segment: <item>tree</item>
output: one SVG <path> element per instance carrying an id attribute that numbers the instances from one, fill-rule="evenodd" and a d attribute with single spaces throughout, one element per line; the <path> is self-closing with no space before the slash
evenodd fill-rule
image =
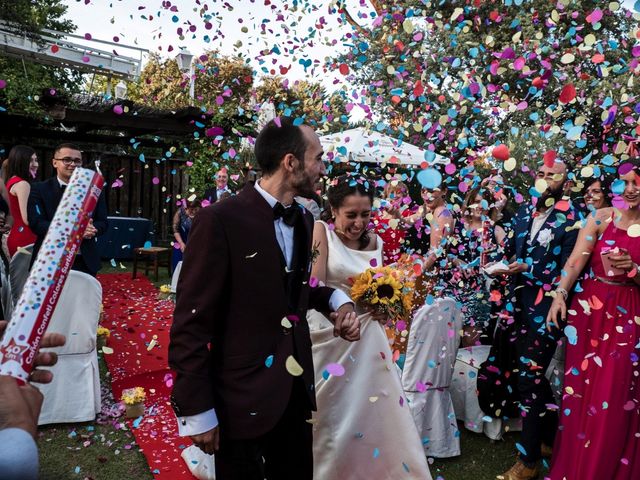
<path id="1" fill-rule="evenodd" d="M 128 82 L 128 98 L 135 102 L 153 105 L 161 109 L 175 109 L 195 105 L 204 107 L 211 113 L 235 112 L 237 108 L 246 105 L 253 83 L 253 70 L 240 58 L 220 55 L 217 51 L 208 51 L 196 58 L 195 71 L 195 98 L 192 102 L 189 96 L 189 75 L 181 72 L 175 59 L 162 59 L 158 54 L 152 54 L 146 63 L 137 82 Z"/>
<path id="2" fill-rule="evenodd" d="M 341 130 L 349 123 L 344 92 L 335 92 L 329 95 L 320 83 L 298 80 L 292 83 L 280 76 L 263 77 L 261 84 L 256 89 L 256 97 L 259 103 L 272 102 L 279 117 L 283 115 L 304 118 L 306 123 L 326 133 L 330 133 Z"/>
<path id="3" fill-rule="evenodd" d="M 162 58 L 155 53 L 149 57 L 137 81 L 127 83 L 127 98 L 137 104 L 149 106 L 162 110 L 175 110 L 195 106 L 202 110 L 202 119 L 197 122 L 198 130 L 192 138 L 185 138 L 179 148 L 187 153 L 188 165 L 189 193 L 200 195 L 212 184 L 218 168 L 226 166 L 232 175 L 239 174 L 244 164 L 239 161 L 242 139 L 252 132 L 256 116 L 249 107 L 253 84 L 253 70 L 240 58 L 220 55 L 217 51 L 207 51 L 195 59 L 195 99 L 189 97 L 189 75 L 181 72 L 175 59 Z M 93 91 L 105 91 L 106 78 L 102 77 L 93 82 Z"/>
<path id="4" fill-rule="evenodd" d="M 13 112 L 20 112 L 35 116 L 40 116 L 45 112 L 39 101 L 43 91 L 47 90 L 51 94 L 61 96 L 76 93 L 79 89 L 81 73 L 54 66 L 43 65 L 20 59 L 0 56 L 0 79 L 6 81 L 6 86 L 0 90 L 0 105 Z M 63 19 L 68 7 L 60 0 L 40 0 L 36 2 L 28 0 L 0 0 L 0 20 L 7 22 L 7 26 L 22 34 L 26 34 L 37 40 L 42 29 L 46 28 L 64 32 L 71 32 L 76 28 L 71 21 Z"/>

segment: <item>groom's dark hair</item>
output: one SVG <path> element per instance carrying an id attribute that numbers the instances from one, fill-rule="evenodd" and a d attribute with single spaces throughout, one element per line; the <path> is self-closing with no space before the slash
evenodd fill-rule
<path id="1" fill-rule="evenodd" d="M 275 172 L 279 167 L 284 156 L 290 153 L 303 162 L 307 146 L 303 131 L 299 126 L 294 124 L 293 118 L 289 117 L 279 117 L 268 122 L 260 132 L 255 142 L 254 150 L 257 162 L 261 169 L 264 175 L 269 175 Z"/>

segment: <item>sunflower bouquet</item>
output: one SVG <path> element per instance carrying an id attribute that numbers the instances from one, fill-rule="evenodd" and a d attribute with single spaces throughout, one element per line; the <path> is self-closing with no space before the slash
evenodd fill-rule
<path id="1" fill-rule="evenodd" d="M 408 318 L 412 308 L 412 304 L 414 283 L 411 276 L 405 270 L 388 267 L 382 267 L 370 268 L 353 279 L 353 284 L 351 290 L 351 296 L 354 301 L 359 302 L 369 309 L 385 315 L 389 319 L 388 326 Z"/>

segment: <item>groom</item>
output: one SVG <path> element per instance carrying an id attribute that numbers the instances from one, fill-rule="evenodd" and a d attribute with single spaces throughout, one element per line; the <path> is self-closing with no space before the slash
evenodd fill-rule
<path id="1" fill-rule="evenodd" d="M 359 338 L 359 324 L 350 299 L 342 292 L 325 287 L 311 287 L 310 274 L 312 260 L 311 247 L 313 220 L 308 212 L 294 202 L 293 196 L 311 196 L 316 181 L 325 173 L 322 147 L 315 132 L 308 126 L 296 126 L 290 118 L 277 118 L 267 124 L 256 138 L 255 155 L 264 176 L 255 187 L 248 186 L 232 198 L 201 210 L 196 217 L 189 237 L 178 287 L 168 360 L 176 375 L 172 398 L 177 416 L 180 435 L 190 436 L 195 444 L 207 453 L 215 453 L 216 479 L 268 480 L 311 480 L 313 475 L 311 410 L 315 409 L 314 374 L 306 312 L 308 308 L 333 312 L 334 334 L 353 342 Z"/>

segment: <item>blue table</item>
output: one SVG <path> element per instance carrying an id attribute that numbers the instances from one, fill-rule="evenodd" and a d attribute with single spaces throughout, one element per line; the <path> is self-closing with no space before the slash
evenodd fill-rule
<path id="1" fill-rule="evenodd" d="M 143 247 L 147 241 L 153 242 L 154 237 L 153 224 L 150 219 L 129 217 L 108 217 L 109 226 L 107 232 L 98 238 L 97 243 L 101 258 L 109 260 L 113 259 L 118 260 L 132 260 L 135 248 Z"/>

